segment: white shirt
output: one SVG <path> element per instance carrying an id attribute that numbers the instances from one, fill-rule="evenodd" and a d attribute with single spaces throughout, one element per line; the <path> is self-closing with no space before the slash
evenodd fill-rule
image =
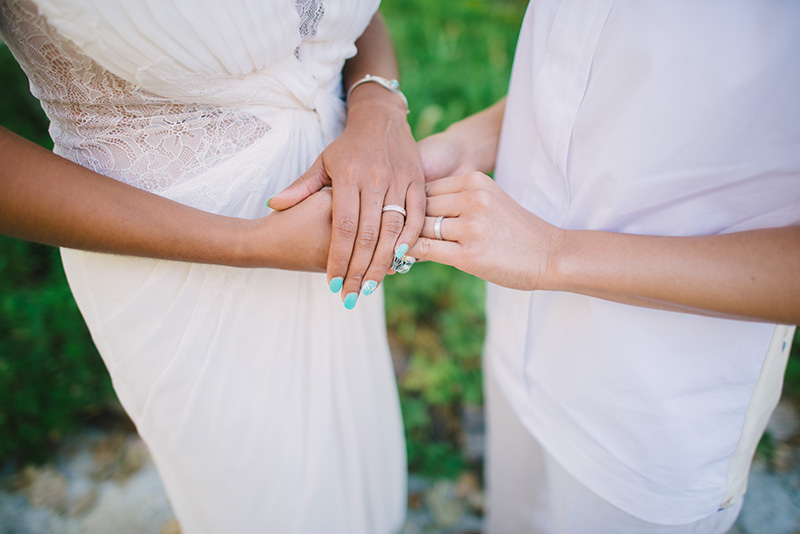
<path id="1" fill-rule="evenodd" d="M 520 34 L 500 144 L 495 180 L 523 206 L 561 228 L 604 230 L 636 234 L 684 236 L 707 235 L 800 224 L 800 3 L 768 0 L 596 1 L 532 1 Z M 692 522 L 734 502 L 743 492 L 752 451 L 779 393 L 790 330 L 770 324 L 726 320 L 633 307 L 569 293 L 516 291 L 489 286 L 486 354 L 489 366 L 523 424 L 568 472 L 609 502 L 644 520 L 668 525 Z M 775 333 L 774 360 L 766 357 Z"/>

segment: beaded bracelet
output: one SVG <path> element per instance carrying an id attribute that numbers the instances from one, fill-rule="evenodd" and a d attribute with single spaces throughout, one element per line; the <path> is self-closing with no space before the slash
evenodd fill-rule
<path id="1" fill-rule="evenodd" d="M 402 99 L 406 107 L 406 113 L 408 114 L 410 110 L 409 109 L 408 101 L 406 97 L 399 88 L 399 82 L 395 79 L 391 80 L 378 76 L 367 74 L 352 85 L 348 91 L 346 97 L 346 101 L 349 103 L 350 96 L 354 89 L 358 86 L 365 83 L 372 82 L 376 83 L 387 89 L 391 92 L 400 96 Z"/>

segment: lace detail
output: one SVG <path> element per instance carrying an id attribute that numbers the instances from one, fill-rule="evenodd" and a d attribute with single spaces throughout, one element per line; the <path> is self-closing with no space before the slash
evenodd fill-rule
<path id="1" fill-rule="evenodd" d="M 300 18 L 299 32 L 302 39 L 306 39 L 316 35 L 318 25 L 324 13 L 324 6 L 321 0 L 295 0 L 295 7 Z M 294 53 L 298 60 L 300 59 L 300 46 L 295 49 Z"/>
<path id="2" fill-rule="evenodd" d="M 295 7 L 301 20 L 299 30 L 301 38 L 306 39 L 316 35 L 318 25 L 324 13 L 324 6 L 321 0 L 295 0 Z"/>
<path id="3" fill-rule="evenodd" d="M 32 92 L 40 101 L 51 122 L 50 132 L 55 144 L 55 152 L 77 163 L 108 176 L 146 190 L 158 192 L 186 181 L 225 161 L 267 134 L 271 127 L 255 115 L 234 109 L 216 108 L 205 105 L 178 103 L 145 91 L 105 70 L 49 25 L 31 0 L 2 1 L 0 26 L 9 47 L 29 77 Z"/>

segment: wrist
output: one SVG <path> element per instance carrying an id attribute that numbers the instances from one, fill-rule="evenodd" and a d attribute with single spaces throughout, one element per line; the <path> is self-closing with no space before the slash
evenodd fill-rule
<path id="1" fill-rule="evenodd" d="M 571 290 L 570 276 L 575 258 L 574 251 L 575 232 L 552 226 L 547 240 L 545 261 L 539 274 L 536 289 L 552 291 L 567 291 Z"/>
<path id="2" fill-rule="evenodd" d="M 269 236 L 268 232 L 263 231 L 267 218 L 255 219 L 255 220 L 235 218 L 228 218 L 223 225 L 223 241 L 231 256 L 230 261 L 226 263 L 232 266 L 249 268 L 262 267 L 270 267 L 270 262 L 266 256 L 272 248 L 264 241 L 264 235 Z"/>
<path id="3" fill-rule="evenodd" d="M 356 110 L 363 107 L 379 107 L 380 109 L 393 114 L 401 114 L 404 118 L 408 113 L 408 103 L 403 93 L 398 90 L 394 91 L 384 85 L 373 81 L 368 83 L 360 82 L 366 78 L 362 78 L 349 89 L 347 97 L 348 111 Z"/>

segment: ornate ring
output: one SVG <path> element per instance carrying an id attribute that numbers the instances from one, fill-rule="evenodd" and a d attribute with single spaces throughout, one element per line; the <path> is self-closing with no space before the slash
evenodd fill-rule
<path id="1" fill-rule="evenodd" d="M 415 257 L 404 255 L 400 258 L 394 257 L 392 261 L 391 269 L 400 274 L 404 274 L 409 271 L 416 261 Z"/>
<path id="2" fill-rule="evenodd" d="M 396 205 L 386 205 L 382 208 L 382 212 L 390 211 L 394 211 L 399 213 L 403 215 L 404 217 L 408 216 L 406 211 L 403 207 Z"/>
<path id="3" fill-rule="evenodd" d="M 434 235 L 437 240 L 443 240 L 443 238 L 441 232 L 442 222 L 444 218 L 444 216 L 438 216 L 435 221 L 433 231 L 434 229 Z"/>

